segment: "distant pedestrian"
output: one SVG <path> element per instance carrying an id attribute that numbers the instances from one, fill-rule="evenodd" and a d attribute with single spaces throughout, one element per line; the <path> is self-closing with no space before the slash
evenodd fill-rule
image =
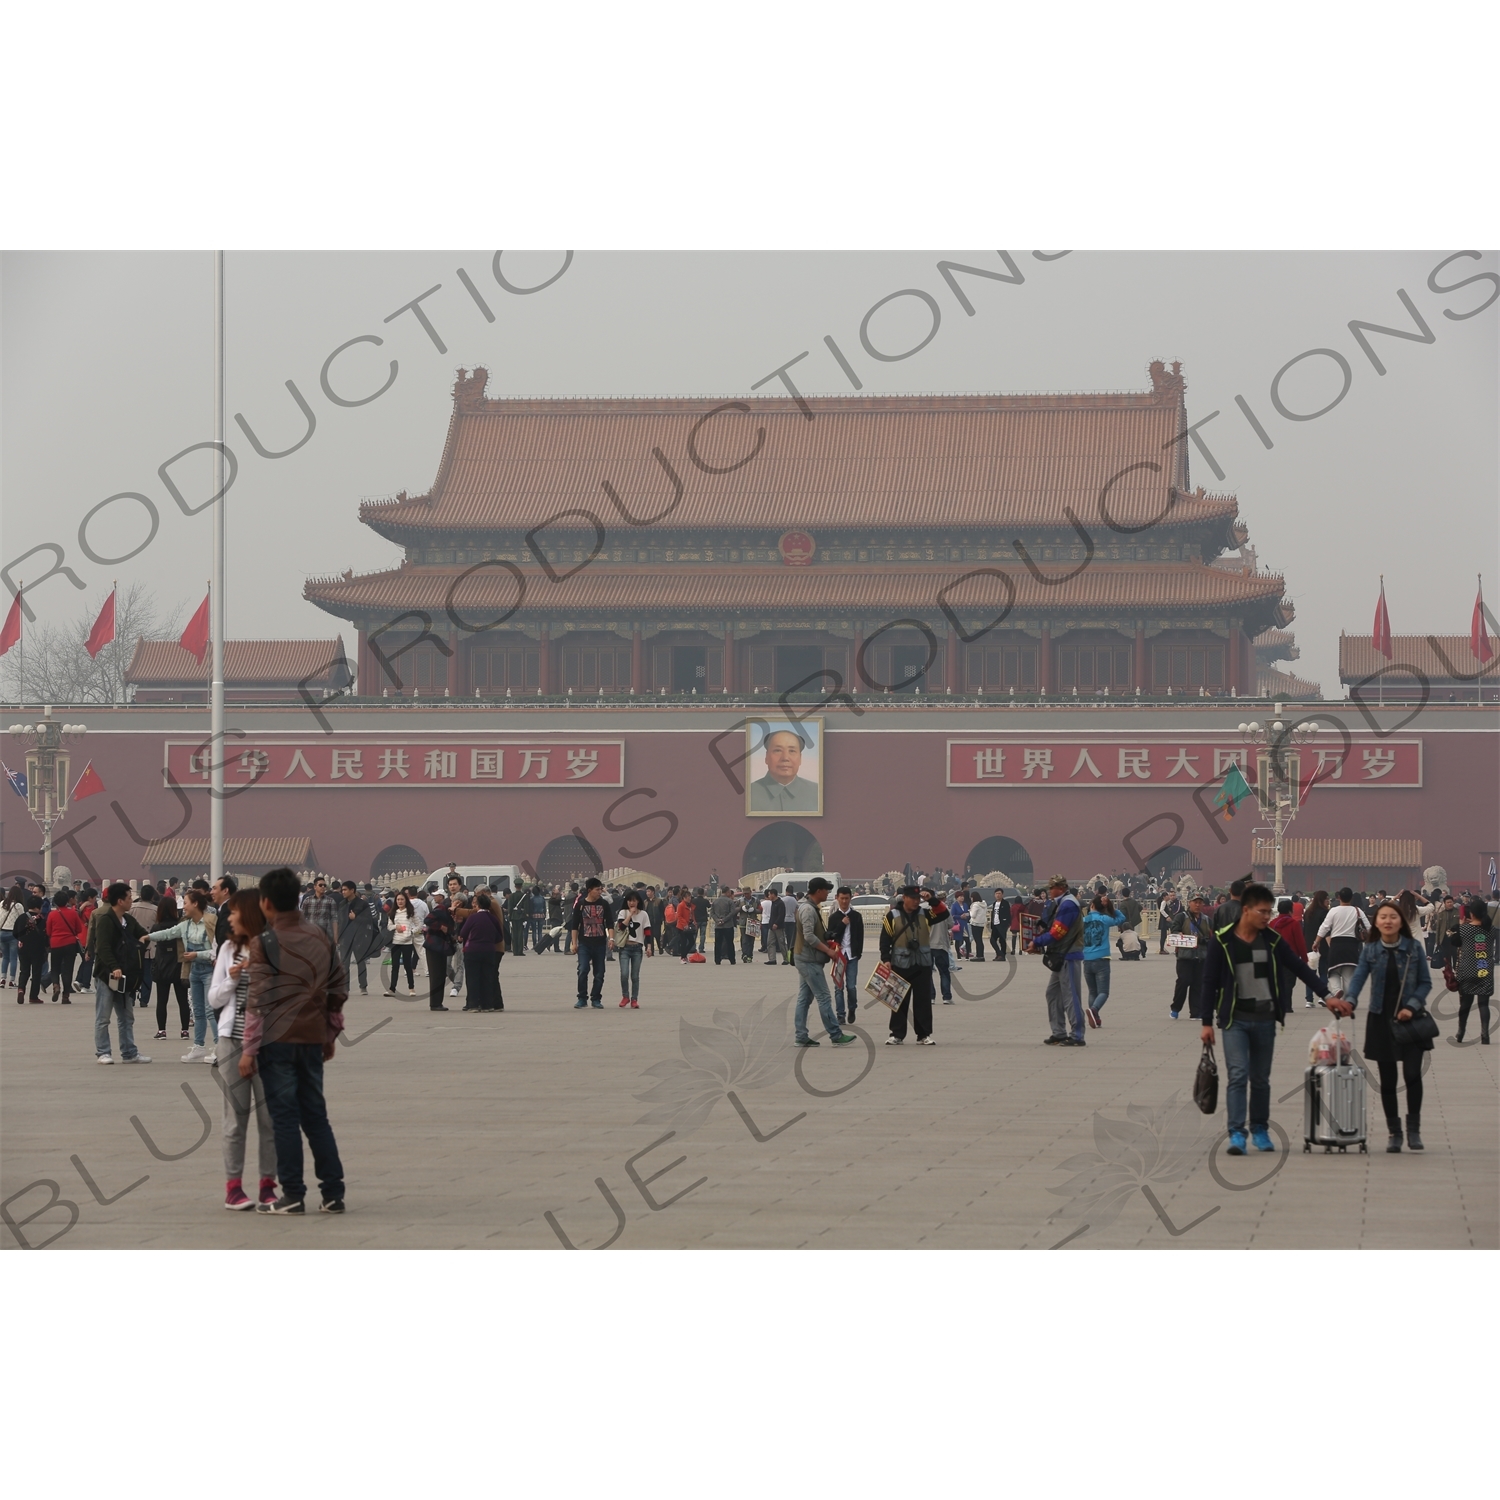
<path id="1" fill-rule="evenodd" d="M 314 879 L 311 892 L 302 900 L 302 915 L 310 922 L 321 929 L 333 943 L 337 944 L 339 934 L 338 913 L 339 899 L 330 892 L 327 880 L 321 875 Z"/>
<path id="2" fill-rule="evenodd" d="M 22 887 L 15 886 L 8 889 L 0 900 L 0 986 L 10 987 L 15 984 L 19 959 L 14 929 L 17 922 L 25 912 L 25 894 Z"/>
<path id="3" fill-rule="evenodd" d="M 466 989 L 464 1013 L 492 1013 L 504 1011 L 503 998 L 498 977 L 501 958 L 506 949 L 506 929 L 503 919 L 503 910 L 487 888 L 482 887 L 474 893 L 474 910 L 466 916 L 458 930 L 458 938 L 462 947 Z"/>
<path id="4" fill-rule="evenodd" d="M 1085 1013 L 1088 1025 L 1096 1029 L 1102 1025 L 1101 1009 L 1109 998 L 1111 975 L 1111 941 L 1114 929 L 1125 925 L 1127 920 L 1123 912 L 1117 911 L 1111 898 L 1099 892 L 1092 899 L 1089 909 L 1084 915 L 1082 957 L 1084 978 L 1088 995 Z"/>
<path id="5" fill-rule="evenodd" d="M 367 965 L 370 958 L 380 952 L 380 919 L 370 899 L 361 894 L 354 880 L 343 881 L 335 910 L 334 937 L 340 961 L 351 981 L 357 971 L 359 992 L 366 995 L 368 979 Z M 322 923 L 315 917 L 309 918 L 321 927 Z M 391 987 L 393 993 L 395 976 L 393 969 Z"/>
<path id="6" fill-rule="evenodd" d="M 395 996 L 400 971 L 405 971 L 409 994 L 414 994 L 417 944 L 422 928 L 410 898 L 406 890 L 396 892 L 391 917 L 391 970 L 388 994 Z"/>
<path id="7" fill-rule="evenodd" d="M 752 962 L 757 938 L 760 930 L 759 903 L 750 891 L 743 891 L 737 899 L 736 910 L 736 923 L 741 949 L 741 963 L 747 965 Z"/>
<path id="8" fill-rule="evenodd" d="M 22 1004 L 29 998 L 30 1003 L 41 1004 L 40 991 L 50 954 L 50 941 L 41 900 L 33 894 L 24 899 L 24 908 L 13 929 L 19 957 L 18 991 L 17 1002 Z"/>
<path id="9" fill-rule="evenodd" d="M 838 970 L 834 993 L 835 1011 L 838 1021 L 852 1024 L 856 1017 L 858 1005 L 858 975 L 864 940 L 864 926 L 862 914 L 852 907 L 852 889 L 846 885 L 838 888 L 835 897 L 835 908 L 829 917 L 827 927 L 829 941 L 838 948 L 843 960 Z"/>
<path id="10" fill-rule="evenodd" d="M 303 1135 L 308 1139 L 321 1192 L 320 1212 L 340 1214 L 345 1210 L 345 1184 L 337 1144 L 328 1118 L 323 1085 L 324 1064 L 334 1058 L 336 1038 L 344 1028 L 343 1011 L 348 995 L 347 979 L 331 935 L 298 913 L 298 882 L 295 873 L 284 867 L 270 871 L 258 882 L 259 906 L 268 926 L 249 942 L 246 1011 L 238 1073 L 243 1080 L 259 1075 L 272 1121 L 281 1196 L 256 1205 L 258 1213 L 305 1215 Z"/>
<path id="11" fill-rule="evenodd" d="M 816 1001 L 821 1022 L 834 1046 L 856 1041 L 854 1034 L 843 1032 L 835 1014 L 825 967 L 839 952 L 830 941 L 820 907 L 832 884 L 824 877 L 816 876 L 809 882 L 805 898 L 796 907 L 796 936 L 794 946 L 794 962 L 798 977 L 798 988 L 794 1011 L 794 1039 L 797 1046 L 808 1047 L 820 1045 L 809 1034 L 807 1020 L 810 1007 Z"/>
<path id="12" fill-rule="evenodd" d="M 726 959 L 733 966 L 737 961 L 735 941 L 735 921 L 737 902 L 730 892 L 725 891 L 716 895 L 710 903 L 709 910 L 714 932 L 714 962 L 716 966 Z"/>
<path id="13" fill-rule="evenodd" d="M 613 914 L 604 896 L 602 881 L 595 876 L 587 880 L 583 896 L 575 905 L 568 923 L 571 949 L 577 956 L 577 1001 L 574 1008 L 602 1008 L 602 995 Z M 687 907 L 688 916 L 691 921 L 691 908 Z"/>
<path id="14" fill-rule="evenodd" d="M 119 1036 L 122 1063 L 149 1063 L 152 1059 L 138 1051 L 133 1034 L 134 999 L 140 987 L 143 945 L 147 935 L 130 913 L 132 897 L 129 885 L 119 881 L 107 888 L 108 904 L 97 911 L 91 935 L 95 957 L 95 1046 L 97 1062 L 111 1064 L 110 1019 L 113 1013 Z"/>
<path id="15" fill-rule="evenodd" d="M 186 1040 L 190 1035 L 189 981 L 183 970 L 183 943 L 177 938 L 162 940 L 157 934 L 176 927 L 180 919 L 176 899 L 168 891 L 157 905 L 158 920 L 151 932 L 152 939 L 148 959 L 153 969 L 153 981 L 157 997 L 156 1014 L 157 1023 L 156 1040 L 165 1039 L 168 1001 L 175 994 L 180 1026 L 180 1038 Z"/>
<path id="16" fill-rule="evenodd" d="M 1490 1045 L 1490 1013 L 1494 987 L 1495 943 L 1494 922 L 1486 902 L 1476 898 L 1463 907 L 1461 922 L 1447 931 L 1444 949 L 1439 950 L 1445 961 L 1451 965 L 1459 988 L 1459 1014 L 1457 1040 L 1462 1043 L 1471 1010 L 1477 1001 L 1481 1031 L 1480 1044 Z"/>
<path id="17" fill-rule="evenodd" d="M 1209 942 L 1213 934 L 1213 923 L 1207 909 L 1207 896 L 1199 891 L 1190 896 L 1185 910 L 1181 910 L 1173 920 L 1169 933 L 1191 941 L 1175 948 L 1175 984 L 1170 1006 L 1171 1019 L 1178 1020 L 1185 1004 L 1190 1015 L 1194 1014 Z"/>
<path id="18" fill-rule="evenodd" d="M 215 1059 L 214 1043 L 210 1033 L 212 1019 L 207 994 L 217 948 L 214 939 L 218 916 L 207 892 L 193 887 L 184 892 L 183 920 L 169 928 L 156 930 L 150 935 L 159 943 L 177 940 L 182 943 L 182 964 L 188 979 L 193 1020 L 193 1046 L 179 1059 L 186 1063 L 201 1062 L 211 1066 Z"/>
<path id="19" fill-rule="evenodd" d="M 933 964 L 930 942 L 931 920 L 950 921 L 947 908 L 942 905 L 940 914 L 922 908 L 920 889 L 913 884 L 901 888 L 899 902 L 885 915 L 879 941 L 881 957 L 911 988 L 891 1016 L 886 1045 L 903 1045 L 910 1016 L 918 1045 L 936 1045 L 932 1035 Z"/>
<path id="20" fill-rule="evenodd" d="M 75 893 L 67 888 L 57 892 L 47 923 L 52 979 L 52 999 L 57 1002 L 63 994 L 72 995 L 75 968 L 86 933 L 86 928 L 75 907 Z"/>
<path id="21" fill-rule="evenodd" d="M 1046 1045 L 1085 1046 L 1083 1004 L 1083 913 L 1078 898 L 1071 893 L 1065 876 L 1057 875 L 1048 884 L 1048 899 L 1041 916 L 1040 929 L 1032 941 L 1032 951 L 1043 952 L 1049 971 L 1046 999 L 1050 1030 Z"/>
<path id="22" fill-rule="evenodd" d="M 254 1210 L 257 1201 L 270 1205 L 276 1201 L 276 1149 L 271 1114 L 264 1095 L 264 1081 L 259 1075 L 243 1078 L 238 1065 L 242 1054 L 249 988 L 249 942 L 264 931 L 265 921 L 257 891 L 234 892 L 220 907 L 222 918 L 215 928 L 217 938 L 221 925 L 228 935 L 218 948 L 208 996 L 214 1015 L 218 1079 L 224 1094 L 222 1135 L 226 1183 L 225 1208 L 232 1211 Z M 257 1199 L 252 1199 L 242 1187 L 248 1128 L 253 1114 L 257 1129 L 259 1181 Z"/>
<path id="23" fill-rule="evenodd" d="M 645 944 L 650 934 L 650 918 L 643 907 L 641 894 L 633 889 L 625 892 L 621 909 L 614 923 L 613 941 L 619 969 L 622 993 L 620 1008 L 638 1009 L 640 974 Z"/>
<path id="24" fill-rule="evenodd" d="M 422 939 L 427 971 L 430 1010 L 445 1011 L 449 1008 L 443 1003 L 449 961 L 457 946 L 455 939 L 456 928 L 446 895 L 437 894 L 422 928 Z"/>

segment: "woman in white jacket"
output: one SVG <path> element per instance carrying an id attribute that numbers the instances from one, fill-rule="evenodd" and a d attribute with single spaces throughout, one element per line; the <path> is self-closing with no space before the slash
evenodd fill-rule
<path id="1" fill-rule="evenodd" d="M 252 1108 L 257 1118 L 260 1203 L 276 1200 L 276 1158 L 272 1124 L 259 1072 L 245 1079 L 239 1073 L 249 980 L 248 965 L 250 941 L 264 930 L 265 924 L 257 890 L 235 892 L 229 902 L 230 939 L 219 947 L 207 996 L 216 1020 L 216 1065 L 224 1094 L 223 1151 L 226 1179 L 225 1208 L 232 1211 L 254 1210 L 256 1204 L 242 1188 L 247 1131 Z"/>

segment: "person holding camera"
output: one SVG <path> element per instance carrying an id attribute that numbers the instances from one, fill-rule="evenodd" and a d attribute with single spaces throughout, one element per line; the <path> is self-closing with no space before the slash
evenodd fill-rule
<path id="1" fill-rule="evenodd" d="M 143 945 L 150 939 L 131 912 L 132 892 L 126 882 L 116 882 L 107 889 L 107 906 L 102 906 L 94 917 L 92 932 L 96 1002 L 95 1035 L 96 1060 L 102 1064 L 113 1064 L 109 1024 L 113 1012 L 119 1034 L 122 1063 L 150 1063 L 152 1058 L 138 1052 L 133 1033 L 133 1001 L 141 983 Z"/>

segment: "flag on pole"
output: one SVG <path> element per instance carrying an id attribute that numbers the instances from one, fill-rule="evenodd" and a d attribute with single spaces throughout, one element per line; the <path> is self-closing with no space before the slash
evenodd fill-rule
<path id="1" fill-rule="evenodd" d="M 14 596 L 13 601 L 3 626 L 0 630 L 0 656 L 2 656 L 21 639 L 22 625 L 22 590 L 18 589 Z"/>
<path id="2" fill-rule="evenodd" d="M 101 610 L 87 639 L 85 646 L 91 658 L 96 658 L 101 649 L 115 640 L 115 610 L 116 590 L 112 589 Z"/>
<path id="3" fill-rule="evenodd" d="M 1393 659 L 1393 646 L 1391 629 L 1385 596 L 1382 574 L 1380 593 L 1373 624 L 1373 648 L 1389 660 Z"/>
<path id="4" fill-rule="evenodd" d="M 0 762 L 0 768 L 14 791 L 23 799 L 28 799 L 28 785 L 25 773 L 12 770 Z"/>
<path id="5" fill-rule="evenodd" d="M 1482 593 L 1482 576 L 1481 576 L 1471 621 L 1471 650 L 1476 659 L 1482 663 L 1490 661 L 1495 656 L 1489 640 L 1489 635 Z"/>
<path id="6" fill-rule="evenodd" d="M 106 790 L 102 780 L 94 769 L 90 760 L 86 766 L 72 789 L 70 796 L 72 801 L 77 801 Z"/>
<path id="7" fill-rule="evenodd" d="M 1238 765 L 1232 763 L 1214 800 L 1215 806 L 1223 808 L 1226 821 L 1233 818 L 1238 803 L 1252 795 L 1252 791 L 1245 779 Z"/>
<path id="8" fill-rule="evenodd" d="M 186 626 L 179 641 L 181 648 L 193 655 L 201 664 L 210 646 L 210 595 L 205 595 L 205 598 Z"/>

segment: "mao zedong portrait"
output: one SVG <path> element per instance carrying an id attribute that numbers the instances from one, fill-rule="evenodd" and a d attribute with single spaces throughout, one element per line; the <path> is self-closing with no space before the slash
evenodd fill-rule
<path id="1" fill-rule="evenodd" d="M 788 814 L 817 815 L 821 813 L 821 792 L 819 782 L 803 776 L 804 736 L 793 729 L 779 729 L 767 734 L 764 743 L 766 774 L 749 784 L 749 810 L 751 814 Z"/>

